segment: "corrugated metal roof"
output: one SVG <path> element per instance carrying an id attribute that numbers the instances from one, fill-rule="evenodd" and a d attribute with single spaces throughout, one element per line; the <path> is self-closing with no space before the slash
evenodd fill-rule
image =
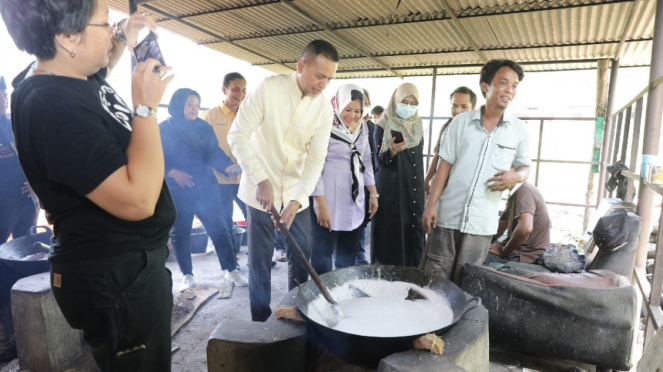
<path id="1" fill-rule="evenodd" d="M 336 46 L 341 56 L 337 77 L 364 77 L 395 76 L 387 67 L 404 76 L 431 75 L 435 66 L 438 74 L 461 74 L 478 72 L 485 59 L 507 58 L 524 63 L 525 69 L 531 71 L 594 68 L 598 59 L 615 57 L 621 37 L 626 40 L 620 55 L 621 66 L 641 66 L 650 64 L 655 7 L 654 0 L 324 0 L 158 0 L 139 5 L 140 9 L 153 13 L 163 27 L 213 49 L 275 72 L 290 72 L 306 44 L 316 38 L 326 39 Z M 129 0 L 108 0 L 112 9 L 127 12 Z M 632 23 L 625 24 L 632 9 Z M 452 11 L 458 20 L 454 20 L 445 9 Z"/>

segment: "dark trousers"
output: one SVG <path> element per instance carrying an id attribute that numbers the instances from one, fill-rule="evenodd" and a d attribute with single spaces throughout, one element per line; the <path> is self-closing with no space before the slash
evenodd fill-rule
<path id="1" fill-rule="evenodd" d="M 312 239 L 315 243 L 311 256 L 311 264 L 318 274 L 323 274 L 332 271 L 332 256 L 335 249 L 335 268 L 343 268 L 355 265 L 356 253 L 361 244 L 361 238 L 364 227 L 363 225 L 352 231 L 331 231 L 320 226 L 317 222 L 317 218 L 315 212 L 311 208 L 311 221 Z"/>
<path id="2" fill-rule="evenodd" d="M 217 191 L 213 189 L 209 192 L 201 192 L 196 187 L 186 190 L 171 190 L 177 211 L 177 217 L 171 232 L 171 240 L 178 265 L 183 275 L 192 275 L 192 263 L 190 247 L 191 232 L 194 215 L 196 215 L 202 223 L 208 235 L 212 241 L 222 270 L 234 271 L 236 267 L 236 261 L 234 248 L 231 242 L 231 233 L 220 213 L 220 198 Z"/>
<path id="3" fill-rule="evenodd" d="M 91 348 L 95 360 L 101 371 L 125 372 L 142 371 L 167 372 L 171 370 L 171 318 L 173 303 L 171 274 L 164 264 L 169 250 L 165 246 L 152 250 L 135 250 L 109 257 L 90 260 L 51 264 L 51 283 L 54 296 L 65 318 L 71 327 L 83 330 L 85 340 Z"/>
<path id="4" fill-rule="evenodd" d="M 485 259 L 483 263 L 483 265 L 488 265 L 491 263 L 498 263 L 505 264 L 508 262 L 520 262 L 520 257 L 519 253 L 517 253 L 513 252 L 506 256 L 499 256 L 493 253 L 489 252 Z"/>
<path id="5" fill-rule="evenodd" d="M 248 218 L 248 244 L 250 273 L 249 284 L 251 316 L 253 321 L 266 321 L 271 314 L 270 304 L 271 300 L 271 262 L 274 244 L 274 225 L 271 219 L 271 215 L 263 211 L 247 206 Z M 306 257 L 310 260 L 311 252 L 310 244 L 311 224 L 308 208 L 298 212 L 291 226 L 290 231 L 302 249 Z M 294 253 L 290 242 L 286 240 L 286 252 L 288 260 L 288 289 L 291 290 L 295 287 L 297 282 L 302 283 L 308 281 L 308 274 L 302 262 Z"/>
<path id="6" fill-rule="evenodd" d="M 245 219 L 247 219 L 246 205 L 237 196 L 239 184 L 218 184 L 218 189 L 221 202 L 221 209 L 220 211 L 226 225 L 230 230 L 233 226 L 233 213 L 234 209 L 233 202 L 235 202 L 240 209 Z M 241 243 L 236 245 L 235 238 L 231 230 L 230 233 L 233 247 L 242 245 Z"/>
<path id="7" fill-rule="evenodd" d="M 359 245 L 356 252 L 356 261 L 366 261 L 366 252 L 365 247 L 367 238 L 368 226 L 369 221 L 365 221 L 360 227 L 360 236 Z"/>
<path id="8" fill-rule="evenodd" d="M 32 199 L 25 194 L 17 193 L 7 193 L 0 191 L 0 199 L 0 209 L 3 215 L 0 219 L 0 244 L 6 242 L 11 233 L 13 240 L 27 235 L 30 228 L 36 225 L 38 214 L 38 209 Z"/>

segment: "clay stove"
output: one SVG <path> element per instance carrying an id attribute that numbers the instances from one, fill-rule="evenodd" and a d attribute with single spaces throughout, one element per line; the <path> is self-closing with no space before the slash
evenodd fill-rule
<path id="1" fill-rule="evenodd" d="M 482 306 L 466 313 L 453 327 L 441 335 L 445 345 L 443 355 L 435 355 L 428 351 L 410 349 L 390 355 L 380 360 L 377 366 L 365 366 L 351 365 L 326 350 L 320 341 L 315 339 L 305 323 L 298 323 L 288 320 L 281 320 L 270 317 L 265 323 L 236 320 L 227 320 L 220 323 L 209 338 L 207 349 L 207 363 L 209 372 L 231 371 L 235 372 L 254 371 L 314 371 L 337 370 L 363 371 L 376 370 L 380 372 L 449 371 L 467 371 L 488 372 L 489 366 L 488 311 Z M 296 299 L 299 289 L 295 288 L 284 297 L 277 306 L 287 305 L 296 307 Z"/>

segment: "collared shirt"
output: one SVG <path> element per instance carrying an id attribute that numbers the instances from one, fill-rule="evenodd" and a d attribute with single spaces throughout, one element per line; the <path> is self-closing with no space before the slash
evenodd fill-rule
<path id="1" fill-rule="evenodd" d="M 441 146 L 444 142 L 446 139 L 448 132 L 448 128 L 453 118 L 452 118 L 443 124 L 443 125 L 440 131 L 438 139 L 436 144 L 433 150 L 433 153 L 439 155 L 440 150 Z M 439 166 L 439 161 L 438 164 Z"/>
<path id="2" fill-rule="evenodd" d="M 525 122 L 507 113 L 504 114 L 499 125 L 489 132 L 483 127 L 482 116 L 483 106 L 479 109 L 458 115 L 451 123 L 447 138 L 442 147 L 439 156 L 452 165 L 447 185 L 440 197 L 438 205 L 438 226 L 476 235 L 493 235 L 498 229 L 498 210 L 502 192 L 494 192 L 489 190 L 486 181 L 500 171 L 509 171 L 512 164 L 516 167 L 532 165 L 529 154 L 529 138 Z"/>
<path id="3" fill-rule="evenodd" d="M 232 123 L 236 116 L 237 115 L 233 112 L 222 102 L 219 106 L 209 109 L 202 114 L 201 118 L 210 124 L 214 130 L 220 146 L 225 153 L 230 157 L 234 164 L 238 162 L 232 153 L 227 140 L 227 136 Z M 215 170 L 214 171 L 218 184 L 238 184 L 240 179 L 239 175 L 228 176 L 227 174 L 220 173 Z"/>
<path id="4" fill-rule="evenodd" d="M 353 177 L 351 169 L 351 161 L 352 151 L 348 143 L 332 138 L 330 139 L 328 153 L 323 171 L 312 196 L 324 196 L 331 216 L 331 226 L 334 231 L 353 231 L 363 223 L 366 216 L 365 193 L 363 187 L 375 185 L 374 174 L 369 143 L 369 132 L 367 124 L 363 122 L 361 131 L 355 143 L 358 150 L 361 154 L 364 167 L 363 177 L 359 177 L 358 181 L 359 187 L 359 193 L 354 201 L 352 197 L 352 189 Z M 317 201 L 314 206 L 316 216 L 318 213 L 318 206 Z"/>
<path id="5" fill-rule="evenodd" d="M 333 115 L 332 105 L 328 99 L 321 94 L 315 97 L 303 96 L 297 84 L 295 74 L 283 74 L 269 77 L 262 81 L 255 91 L 247 96 L 241 106 L 228 134 L 228 142 L 243 171 L 244 177 L 241 178 L 238 197 L 248 205 L 259 210 L 263 209 L 255 195 L 256 185 L 269 178 L 274 194 L 274 205 L 278 208 L 292 200 L 298 201 L 304 210 L 309 204 L 308 199 L 320 177 L 324 165 L 330 138 Z"/>

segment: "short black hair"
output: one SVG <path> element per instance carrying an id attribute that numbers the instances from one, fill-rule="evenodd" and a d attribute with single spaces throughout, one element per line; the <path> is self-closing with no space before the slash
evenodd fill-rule
<path id="1" fill-rule="evenodd" d="M 477 102 L 477 95 L 469 88 L 465 86 L 462 86 L 455 89 L 450 96 L 450 100 L 454 100 L 453 99 L 454 94 L 467 94 L 470 96 L 470 100 L 473 107 L 475 107 Z"/>
<path id="2" fill-rule="evenodd" d="M 523 81 L 524 77 L 524 73 L 522 67 L 512 60 L 501 59 L 499 60 L 492 60 L 485 64 L 482 68 L 480 78 L 480 83 L 485 83 L 490 85 L 497 71 L 503 67 L 508 67 L 514 71 L 519 76 L 519 81 Z M 484 98 L 486 97 L 486 93 L 481 90 Z"/>
<path id="3" fill-rule="evenodd" d="M 246 83 L 246 79 L 240 73 L 236 72 L 232 72 L 225 75 L 223 81 L 223 87 L 228 88 L 231 82 L 235 80 L 240 79 L 244 80 Z"/>
<path id="4" fill-rule="evenodd" d="M 352 90 L 351 91 L 351 101 L 353 101 L 357 99 L 359 99 L 363 101 L 365 99 L 365 95 L 363 91 L 359 91 L 359 90 L 354 89 Z M 362 110 L 363 112 L 363 108 L 362 106 Z"/>
<path id="5" fill-rule="evenodd" d="M 335 47 L 330 43 L 324 40 L 317 39 L 310 42 L 305 48 L 300 58 L 301 60 L 305 61 L 305 62 L 322 54 L 326 56 L 330 61 L 335 62 L 339 62 L 339 56 L 337 51 Z"/>
<path id="6" fill-rule="evenodd" d="M 0 5 L 0 12 L 8 30 L 17 48 L 40 59 L 47 60 L 53 59 L 56 54 L 55 36 L 59 34 L 77 33 L 83 31 L 87 26 L 97 7 L 97 0 L 1 0 Z"/>
<path id="7" fill-rule="evenodd" d="M 371 111 L 371 115 L 376 115 L 374 114 L 380 115 L 384 112 L 384 108 L 383 107 L 378 105 L 379 106 L 375 106 Z"/>

